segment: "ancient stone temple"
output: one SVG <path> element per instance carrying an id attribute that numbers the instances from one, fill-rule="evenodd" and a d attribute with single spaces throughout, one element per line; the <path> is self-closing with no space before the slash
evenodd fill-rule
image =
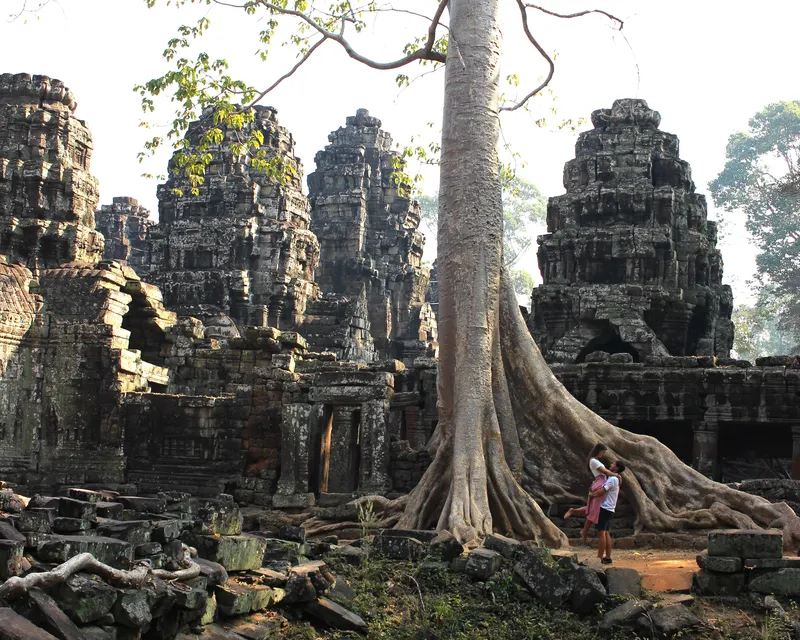
<path id="1" fill-rule="evenodd" d="M 428 270 L 421 265 L 425 236 L 418 230 L 420 219 L 419 204 L 401 194 L 393 177 L 396 153 L 392 149 L 392 137 L 381 129 L 381 121 L 360 108 L 356 115 L 347 118 L 346 125 L 328 135 L 330 144 L 315 156 L 317 170 L 308 176 L 309 196 L 311 203 L 311 228 L 320 240 L 320 260 L 315 279 L 323 291 L 353 297 L 364 291 L 369 309 L 370 329 L 379 358 L 396 357 L 403 359 L 432 355 L 435 351 L 436 335 L 420 335 L 419 326 L 425 327 L 430 311 L 424 310 L 428 281 Z"/>
<path id="2" fill-rule="evenodd" d="M 125 392 L 167 388 L 167 371 L 158 365 L 158 356 L 165 329 L 176 321 L 175 315 L 163 309 L 158 291 L 141 282 L 130 268 L 102 261 L 103 237 L 94 229 L 94 212 L 98 202 L 97 183 L 89 172 L 92 146 L 89 131 L 73 114 L 76 105 L 71 93 L 59 80 L 22 74 L 0 76 L 0 472 L 7 478 L 46 485 L 68 482 L 123 481 L 126 473 L 119 400 Z"/>
<path id="3" fill-rule="evenodd" d="M 534 290 L 529 327 L 557 377 L 578 400 L 611 422 L 630 431 L 653 435 L 701 472 L 719 479 L 740 479 L 750 473 L 785 475 L 794 445 L 800 458 L 800 373 L 791 357 L 762 358 L 753 363 L 728 358 L 733 338 L 731 289 L 722 283 L 722 262 L 716 246 L 716 223 L 707 220 L 705 197 L 695 192 L 688 164 L 679 157 L 678 137 L 658 129 L 661 116 L 643 101 L 627 99 L 592 114 L 593 129 L 578 136 L 575 158 L 564 165 L 565 194 L 549 199 L 548 234 L 540 237 L 538 257 L 544 283 Z"/>
<path id="4" fill-rule="evenodd" d="M 96 229 L 103 234 L 105 241 L 103 256 L 104 260 L 113 260 L 132 267 L 141 276 L 145 276 L 150 271 L 150 246 L 148 240 L 148 232 L 153 222 L 149 219 L 150 211 L 140 205 L 136 199 L 128 197 L 114 197 L 111 205 L 102 205 L 95 213 Z"/>
<path id="5" fill-rule="evenodd" d="M 73 115 L 77 105 L 73 95 L 60 81 L 41 76 L 1 74 L 0 79 L 0 253 L 34 270 L 71 261 L 95 261 L 103 255 L 103 237 L 95 231 L 94 212 L 98 197 L 98 182 L 88 173 L 93 146 L 91 134 L 83 122 Z"/>
<path id="6" fill-rule="evenodd" d="M 176 170 L 176 159 L 171 160 L 169 181 L 159 187 L 159 224 L 150 230 L 152 269 L 150 279 L 162 289 L 166 304 L 180 313 L 201 319 L 219 335 L 235 335 L 246 326 L 292 327 L 297 325 L 305 311 L 306 301 L 317 296 L 314 276 L 319 250 L 317 239 L 309 229 L 309 205 L 301 190 L 302 166 L 294 154 L 294 140 L 287 130 L 278 124 L 276 110 L 265 107 L 254 107 L 254 120 L 241 131 L 224 130 L 224 140 L 211 149 L 212 161 L 198 195 L 192 195 L 192 188 L 187 178 Z M 279 158 L 285 170 L 279 178 L 271 177 L 255 166 L 247 152 L 240 152 L 232 146 L 242 137 L 248 137 L 253 130 L 261 131 L 269 158 Z M 191 124 L 186 135 L 190 152 L 195 151 L 199 140 L 211 124 L 209 113 L 204 118 Z"/>
<path id="7" fill-rule="evenodd" d="M 722 259 L 716 247 L 716 224 L 708 220 L 705 197 L 695 192 L 689 165 L 679 157 L 678 137 L 658 129 L 661 117 L 642 100 L 617 100 L 611 109 L 599 109 L 592 114 L 594 129 L 581 134 L 576 145 L 576 158 L 566 163 L 564 173 L 565 194 L 550 199 L 547 213 L 548 234 L 539 238 L 538 260 L 544 283 L 534 291 L 530 325 L 535 338 L 549 362 L 580 363 L 592 352 L 629 353 L 637 363 L 649 356 L 728 356 L 733 340 L 731 287 L 722 284 Z"/>

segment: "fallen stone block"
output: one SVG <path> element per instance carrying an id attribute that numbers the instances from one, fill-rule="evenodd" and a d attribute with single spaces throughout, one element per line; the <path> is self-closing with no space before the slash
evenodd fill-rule
<path id="1" fill-rule="evenodd" d="M 422 558 L 426 553 L 427 548 L 425 544 L 416 538 L 384 535 L 378 535 L 373 540 L 373 548 L 375 552 L 388 558 L 393 560 L 404 561 L 416 561 Z"/>
<path id="2" fill-rule="evenodd" d="M 497 552 L 507 559 L 513 559 L 521 552 L 523 548 L 520 542 L 511 538 L 506 537 L 499 534 L 491 534 L 485 538 L 483 545 L 486 548 Z"/>
<path id="3" fill-rule="evenodd" d="M 125 496 L 118 496 L 113 500 L 122 504 L 123 508 L 138 512 L 146 513 L 163 514 L 166 510 L 166 499 L 159 497 Z"/>
<path id="4" fill-rule="evenodd" d="M 605 569 L 608 591 L 609 595 L 619 595 L 636 598 L 641 598 L 641 578 L 639 573 L 635 569 L 614 567 Z"/>
<path id="5" fill-rule="evenodd" d="M 459 557 L 465 550 L 465 546 L 454 537 L 450 532 L 444 530 L 439 533 L 429 544 L 430 551 L 433 556 L 437 557 L 446 562 L 449 562 L 455 558 Z"/>
<path id="6" fill-rule="evenodd" d="M 73 621 L 61 610 L 53 599 L 46 593 L 38 589 L 34 589 L 29 592 L 29 598 L 33 607 L 33 616 L 32 621 L 61 640 L 86 640 L 86 637 Z"/>
<path id="7" fill-rule="evenodd" d="M 236 621 L 230 624 L 229 629 L 246 640 L 271 640 L 282 636 L 282 627 L 286 620 L 279 615 L 274 613 L 256 613 L 243 620 Z"/>
<path id="8" fill-rule="evenodd" d="M 734 596 L 739 594 L 744 588 L 746 581 L 746 577 L 744 573 L 714 573 L 707 570 L 701 570 L 693 575 L 692 580 L 692 588 L 694 592 L 700 595 L 711 596 Z"/>
<path id="9" fill-rule="evenodd" d="M 195 547 L 200 557 L 222 565 L 228 572 L 235 571 L 255 570 L 262 566 L 267 545 L 267 539 L 247 534 L 236 536 L 227 536 L 221 537 L 209 536 L 189 535 L 188 539 L 191 545 Z"/>
<path id="10" fill-rule="evenodd" d="M 69 535 L 81 534 L 90 529 L 90 523 L 88 520 L 64 517 L 55 517 L 53 530 L 56 534 Z"/>
<path id="11" fill-rule="evenodd" d="M 555 608 L 562 607 L 571 594 L 572 586 L 568 577 L 558 570 L 556 563 L 545 550 L 538 552 L 531 550 L 526 550 L 519 561 L 514 565 L 514 573 L 519 576 L 532 594 L 541 602 L 547 606 Z"/>
<path id="12" fill-rule="evenodd" d="M 0 608 L 0 640 L 58 640 L 55 636 L 42 629 L 15 612 L 9 608 Z"/>
<path id="13" fill-rule="evenodd" d="M 0 540 L 0 582 L 4 581 L 11 577 L 18 576 L 21 574 L 21 570 L 24 550 L 24 543 L 19 541 L 9 540 Z"/>
<path id="14" fill-rule="evenodd" d="M 743 566 L 743 562 L 741 558 L 734 557 L 714 556 L 709 556 L 705 554 L 699 554 L 696 558 L 697 564 L 701 569 L 714 572 L 725 573 L 733 573 L 741 571 Z"/>
<path id="15" fill-rule="evenodd" d="M 52 536 L 40 545 L 36 554 L 42 561 L 60 564 L 81 553 L 90 552 L 98 561 L 117 568 L 128 568 L 133 560 L 133 547 L 130 543 L 117 539 L 98 536 Z"/>
<path id="16" fill-rule="evenodd" d="M 174 640 L 242 640 L 242 636 L 226 629 L 222 626 L 217 624 L 212 624 L 204 626 L 199 634 L 189 633 L 179 633 Z"/>
<path id="17" fill-rule="evenodd" d="M 790 568 L 777 570 L 773 572 L 765 573 L 750 580 L 748 587 L 751 591 L 764 594 L 770 594 L 778 596 L 796 597 L 800 595 L 800 569 Z"/>
<path id="18" fill-rule="evenodd" d="M 586 567 L 578 567 L 574 572 L 572 576 L 572 581 L 573 585 L 570 599 L 570 603 L 572 611 L 580 615 L 586 615 L 592 613 L 598 605 L 604 601 L 607 597 L 606 589 L 601 582 L 595 571 Z"/>
<path id="19" fill-rule="evenodd" d="M 69 488 L 67 491 L 67 498 L 94 503 L 98 503 L 103 501 L 105 496 L 102 493 L 90 490 L 78 488 Z"/>
<path id="20" fill-rule="evenodd" d="M 75 622 L 79 624 L 86 624 L 98 620 L 110 612 L 117 599 L 117 590 L 103 582 L 98 578 L 89 574 L 79 574 L 72 576 L 55 588 L 54 595 L 55 599 L 64 612 Z"/>
<path id="21" fill-rule="evenodd" d="M 58 515 L 60 516 L 70 518 L 90 520 L 95 518 L 97 514 L 97 508 L 96 504 L 70 498 L 59 498 Z"/>
<path id="22" fill-rule="evenodd" d="M 286 562 L 290 564 L 296 564 L 302 561 L 305 549 L 305 545 L 297 542 L 278 539 L 277 538 L 265 537 L 266 546 L 263 558 L 264 563 L 271 562 Z"/>
<path id="23" fill-rule="evenodd" d="M 162 552 L 162 547 L 160 543 L 156 542 L 149 542 L 135 546 L 134 551 L 135 558 L 144 558 L 156 555 Z"/>
<path id="24" fill-rule="evenodd" d="M 467 563 L 465 569 L 465 573 L 474 579 L 484 581 L 490 579 L 499 569 L 502 563 L 502 556 L 499 552 L 484 548 L 478 548 L 469 552 L 467 556 Z"/>
<path id="25" fill-rule="evenodd" d="M 317 618 L 327 625 L 334 628 L 349 631 L 357 631 L 362 632 L 367 630 L 367 624 L 357 615 L 329 599 L 324 597 L 319 597 L 316 601 L 307 603 L 303 606 L 304 611 Z"/>
<path id="26" fill-rule="evenodd" d="M 300 543 L 302 544 L 306 542 L 306 530 L 301 526 L 282 526 L 278 528 L 277 537 L 283 540 Z"/>
<path id="27" fill-rule="evenodd" d="M 150 535 L 151 540 L 163 544 L 170 542 L 180 537 L 182 530 L 182 526 L 180 520 L 171 519 L 157 522 L 152 522 L 152 529 Z"/>
<path id="28" fill-rule="evenodd" d="M 284 601 L 288 604 L 292 604 L 309 602 L 315 600 L 318 595 L 311 579 L 309 575 L 302 573 L 293 573 L 288 576 L 285 588 L 285 597 Z"/>
<path id="29" fill-rule="evenodd" d="M 120 518 L 124 509 L 122 504 L 115 502 L 100 501 L 96 503 L 97 511 L 97 517 L 114 520 Z"/>
<path id="30" fill-rule="evenodd" d="M 628 601 L 613 609 L 604 614 L 599 626 L 601 632 L 608 631 L 621 626 L 633 626 L 640 617 L 649 610 L 652 606 L 648 601 L 629 600 Z"/>
<path id="31" fill-rule="evenodd" d="M 215 587 L 214 592 L 216 598 L 218 611 L 222 616 L 233 617 L 247 614 L 253 611 L 260 611 L 269 607 L 273 600 L 277 600 L 275 590 L 264 585 L 244 585 L 234 582 L 229 583 Z"/>
<path id="32" fill-rule="evenodd" d="M 54 522 L 56 510 L 48 508 L 29 508 L 20 514 L 16 527 L 19 531 L 25 533 L 51 533 Z"/>
<path id="33" fill-rule="evenodd" d="M 795 568 L 800 568 L 800 557 L 784 557 L 782 558 L 749 558 L 744 560 L 743 566 L 747 569 L 772 569 Z"/>
<path id="34" fill-rule="evenodd" d="M 121 521 L 107 520 L 98 524 L 97 529 L 97 535 L 124 540 L 135 546 L 141 545 L 150 542 L 150 535 L 152 526 L 149 520 L 141 520 Z"/>
<path id="35" fill-rule="evenodd" d="M 8 522 L 0 521 L 0 539 L 25 543 L 25 536 L 11 524 Z"/>
<path id="36" fill-rule="evenodd" d="M 641 634 L 649 636 L 654 629 L 657 638 L 670 638 L 683 631 L 701 626 L 701 621 L 687 608 L 680 603 L 652 609 L 648 615 L 641 616 L 636 623 L 636 628 Z"/>
<path id="37" fill-rule="evenodd" d="M 228 501 L 209 499 L 191 499 L 192 510 L 195 515 L 193 533 L 200 535 L 213 535 L 234 536 L 241 534 L 243 518 L 238 505 L 232 501 Z"/>
<path id="38" fill-rule="evenodd" d="M 720 530 L 709 532 L 708 537 L 708 555 L 744 558 L 781 558 L 783 554 L 783 537 L 781 531 L 747 530 Z"/>
<path id="39" fill-rule="evenodd" d="M 129 589 L 120 593 L 113 607 L 113 614 L 116 623 L 122 626 L 134 629 L 141 629 L 151 622 L 152 616 L 146 591 L 144 590 Z"/>
<path id="40" fill-rule="evenodd" d="M 331 552 L 331 555 L 341 558 L 349 564 L 356 566 L 360 566 L 363 562 L 367 555 L 363 549 L 355 547 L 351 545 L 345 545 Z"/>

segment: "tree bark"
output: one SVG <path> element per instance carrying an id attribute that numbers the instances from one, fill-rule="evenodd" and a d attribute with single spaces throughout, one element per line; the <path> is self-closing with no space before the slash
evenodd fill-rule
<path id="1" fill-rule="evenodd" d="M 499 0 L 451 0 L 441 153 L 438 243 L 440 353 L 438 367 L 439 423 L 430 448 L 435 447 L 434 460 L 410 496 L 397 527 L 447 529 L 463 542 L 497 531 L 519 537 L 540 539 L 557 548 L 568 541 L 544 514 L 536 502 L 584 501 L 589 479 L 584 468 L 587 452 L 599 441 L 605 442 L 612 454 L 628 462 L 622 490 L 637 512 L 637 529 L 668 530 L 730 526 L 743 528 L 772 527 L 783 528 L 786 548 L 794 551 L 800 543 L 800 521 L 790 508 L 716 484 L 682 463 L 669 449 L 654 439 L 615 428 L 572 397 L 553 375 L 524 324 L 509 276 L 502 271 L 502 207 L 498 152 L 498 80 L 502 37 L 498 18 Z"/>
<path id="2" fill-rule="evenodd" d="M 437 261 L 443 275 L 439 281 L 439 317 L 440 355 L 438 367 L 438 446 L 434 460 L 411 497 L 398 527 L 430 526 L 435 517 L 437 528 L 448 529 L 463 542 L 492 532 L 496 524 L 506 533 L 543 535 L 550 543 L 561 544 L 565 538 L 549 521 L 517 481 L 522 471 L 522 454 L 513 421 L 511 401 L 500 352 L 499 323 L 499 290 L 502 259 L 502 189 L 499 171 L 498 144 L 499 131 L 498 90 L 502 37 L 499 20 L 499 0 L 451 0 L 440 174 L 440 201 Z"/>

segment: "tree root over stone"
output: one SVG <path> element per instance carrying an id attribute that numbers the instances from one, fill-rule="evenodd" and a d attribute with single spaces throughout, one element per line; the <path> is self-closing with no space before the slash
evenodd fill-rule
<path id="1" fill-rule="evenodd" d="M 22 597 L 34 588 L 50 588 L 62 583 L 74 574 L 83 572 L 97 575 L 114 587 L 138 589 L 143 587 L 150 575 L 166 581 L 184 581 L 200 576 L 201 567 L 191 559 L 192 548 L 183 545 L 183 556 L 179 561 L 180 569 L 175 571 L 153 570 L 147 562 L 136 562 L 132 570 L 120 570 L 100 562 L 89 553 L 78 554 L 50 571 L 29 574 L 24 577 L 11 577 L 0 585 L 0 602 L 12 600 Z"/>
<path id="2" fill-rule="evenodd" d="M 627 469 L 623 476 L 622 492 L 636 512 L 636 531 L 658 532 L 723 528 L 773 528 L 783 530 L 785 551 L 795 553 L 800 547 L 800 519 L 786 503 L 775 503 L 712 481 L 684 463 L 667 447 L 651 437 L 626 431 L 607 422 L 576 400 L 554 376 L 525 325 L 509 278 L 504 272 L 502 280 L 498 347 L 503 357 L 493 359 L 493 372 L 501 372 L 492 385 L 492 403 L 468 407 L 479 415 L 483 437 L 469 448 L 458 442 L 451 420 L 440 422 L 433 440 L 436 455 L 417 488 L 399 501 L 389 501 L 379 496 L 364 496 L 344 507 L 352 508 L 372 500 L 389 523 L 403 509 L 396 526 L 407 529 L 448 529 L 463 542 L 495 531 L 525 539 L 538 539 L 555 548 L 567 545 L 566 537 L 543 513 L 536 500 L 546 504 L 584 501 L 589 481 L 586 468 L 586 454 L 598 441 L 608 445 L 610 458 L 626 461 Z M 508 462 L 518 459 L 518 473 Z"/>

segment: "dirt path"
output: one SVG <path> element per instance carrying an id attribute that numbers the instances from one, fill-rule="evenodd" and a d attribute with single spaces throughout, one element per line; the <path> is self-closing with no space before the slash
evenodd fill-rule
<path id="1" fill-rule="evenodd" d="M 636 569 L 642 577 L 642 586 L 653 591 L 669 593 L 688 593 L 691 586 L 692 576 L 698 569 L 696 562 L 697 551 L 683 549 L 675 550 L 642 550 L 621 550 L 612 552 L 613 562 L 612 566 Z M 594 568 L 600 568 L 608 565 L 601 565 L 594 549 L 583 547 L 574 547 L 569 550 L 578 554 L 579 559 Z"/>

